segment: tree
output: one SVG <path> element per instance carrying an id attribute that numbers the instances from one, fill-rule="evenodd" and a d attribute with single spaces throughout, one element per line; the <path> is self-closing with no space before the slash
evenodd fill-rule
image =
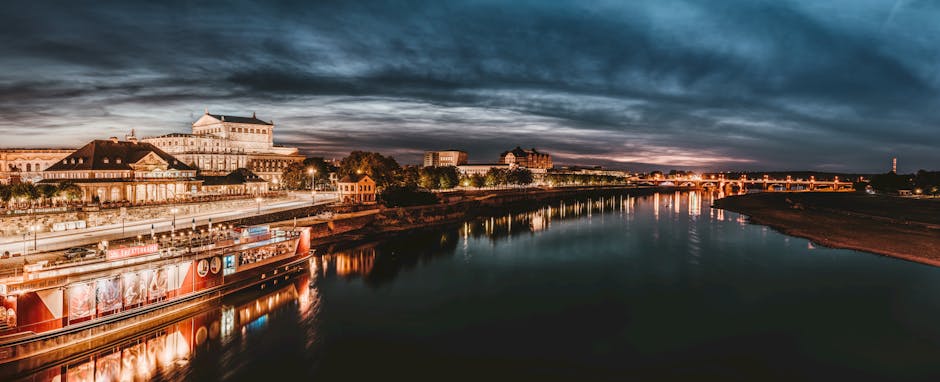
<path id="1" fill-rule="evenodd" d="M 870 183 L 873 188 L 880 191 L 887 191 L 891 192 L 903 189 L 912 189 L 911 176 L 909 175 L 901 175 L 891 172 L 892 173 L 881 174 L 873 176 Z"/>
<path id="2" fill-rule="evenodd" d="M 437 169 L 438 187 L 441 189 L 450 189 L 456 187 L 459 183 L 459 173 L 456 167 L 452 166 L 447 166 L 445 167 L 438 167 Z"/>
<path id="3" fill-rule="evenodd" d="M 394 158 L 384 156 L 379 153 L 359 151 L 354 151 L 342 160 L 338 171 L 340 177 L 351 176 L 362 174 L 368 175 L 375 181 L 378 188 L 382 188 L 400 183 L 401 175 L 401 167 Z"/>
<path id="4" fill-rule="evenodd" d="M 73 183 L 68 182 L 64 182 L 59 184 L 57 188 L 59 196 L 64 198 L 69 201 L 73 201 L 82 198 L 82 189 L 78 186 Z"/>
<path id="5" fill-rule="evenodd" d="M 506 182 L 510 184 L 517 185 L 527 185 L 532 183 L 534 179 L 531 170 L 521 167 L 516 167 L 508 171 L 506 178 Z"/>
<path id="6" fill-rule="evenodd" d="M 0 202 L 2 202 L 5 204 L 9 203 L 13 196 L 12 193 L 12 186 L 10 185 L 0 185 Z"/>
<path id="7" fill-rule="evenodd" d="M 288 190 L 292 190 L 309 189 L 310 185 L 310 180 L 305 167 L 302 162 L 293 162 L 282 170 L 281 183 L 281 187 L 282 187 Z"/>
<path id="8" fill-rule="evenodd" d="M 438 202 L 437 196 L 433 193 L 426 190 L 421 190 L 416 187 L 409 187 L 393 185 L 383 189 L 379 196 L 379 200 L 385 205 L 389 207 L 402 207 L 420 205 L 434 204 Z"/>
<path id="9" fill-rule="evenodd" d="M 306 169 L 304 174 L 309 174 L 309 170 L 316 170 L 313 174 L 314 180 L 318 189 L 324 185 L 328 185 L 330 181 L 329 174 L 338 171 L 334 166 L 327 162 L 321 157 L 309 157 L 304 160 L 303 164 Z M 309 183 L 307 183 L 307 187 L 309 187 Z"/>
<path id="10" fill-rule="evenodd" d="M 406 166 L 402 168 L 399 183 L 400 186 L 406 187 L 410 187 L 414 188 L 418 187 L 420 178 L 421 171 L 421 167 L 415 166 Z"/>
<path id="11" fill-rule="evenodd" d="M 485 185 L 489 187 L 493 187 L 501 185 L 507 184 L 507 180 L 508 170 L 499 168 L 490 168 L 487 172 L 485 176 Z"/>
<path id="12" fill-rule="evenodd" d="M 55 185 L 51 184 L 41 184 L 37 186 L 37 191 L 41 198 L 43 203 L 55 197 L 58 193 L 58 189 Z"/>
<path id="13" fill-rule="evenodd" d="M 282 187 L 289 190 L 309 190 L 311 186 L 311 178 L 315 178 L 316 183 L 318 187 L 329 183 L 329 174 L 337 170 L 320 157 L 306 158 L 303 162 L 294 162 L 290 164 L 282 171 L 281 184 Z M 315 171 L 311 175 L 311 170 Z"/>
<path id="14" fill-rule="evenodd" d="M 418 186 L 425 189 L 432 189 L 437 188 L 439 182 L 437 173 L 435 167 L 424 167 L 419 171 L 419 175 L 417 183 Z"/>
<path id="15" fill-rule="evenodd" d="M 12 194 L 13 198 L 22 201 L 27 201 L 32 202 L 39 198 L 39 193 L 35 186 L 30 183 L 21 182 L 13 185 L 12 190 Z"/>
<path id="16" fill-rule="evenodd" d="M 485 185 L 485 179 L 483 175 L 477 174 L 473 174 L 475 175 L 470 176 L 470 185 L 477 188 L 482 187 Z"/>

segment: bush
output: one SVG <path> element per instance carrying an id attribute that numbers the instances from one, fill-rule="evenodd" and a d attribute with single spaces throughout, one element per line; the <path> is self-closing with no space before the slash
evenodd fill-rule
<path id="1" fill-rule="evenodd" d="M 380 201 L 387 207 L 402 207 L 433 204 L 438 203 L 438 198 L 434 193 L 411 186 L 391 186 L 384 189 L 379 196 Z"/>

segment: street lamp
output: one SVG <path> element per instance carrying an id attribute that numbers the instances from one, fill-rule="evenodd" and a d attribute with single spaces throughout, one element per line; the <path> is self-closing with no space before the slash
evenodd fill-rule
<path id="1" fill-rule="evenodd" d="M 33 232 L 34 240 L 34 245 L 33 250 L 36 251 L 37 249 L 37 239 L 38 231 L 39 231 L 41 227 L 40 225 L 36 225 L 31 228 Z"/>
<path id="2" fill-rule="evenodd" d="M 309 175 L 310 173 L 311 179 L 311 191 L 312 203 L 315 204 L 315 199 L 316 195 L 315 184 L 316 169 L 311 168 L 307 170 Z"/>
<path id="3" fill-rule="evenodd" d="M 173 207 L 170 211 L 171 212 L 173 216 L 171 228 L 171 234 L 174 233 L 175 233 L 176 219 L 176 215 L 178 211 L 178 208 Z"/>
<path id="4" fill-rule="evenodd" d="M 260 197 L 259 197 L 254 200 L 257 202 L 257 214 L 261 214 L 260 213 L 261 202 L 264 200 Z"/>

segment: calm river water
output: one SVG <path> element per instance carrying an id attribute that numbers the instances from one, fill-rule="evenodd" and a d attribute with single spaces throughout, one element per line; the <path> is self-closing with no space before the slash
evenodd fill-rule
<path id="1" fill-rule="evenodd" d="M 404 236 L 357 248 L 326 253 L 311 265 L 311 274 L 283 287 L 231 298 L 208 312 L 151 334 L 103 349 L 98 354 L 58 365 L 31 376 L 31 380 L 109 380 L 114 376 L 126 379 L 267 381 L 286 380 L 691 380 L 938 380 L 940 369 L 940 269 L 854 251 L 828 249 L 751 224 L 736 214 L 708 208 L 714 196 L 692 192 L 553 204 L 542 209 L 469 222 L 455 228 Z"/>

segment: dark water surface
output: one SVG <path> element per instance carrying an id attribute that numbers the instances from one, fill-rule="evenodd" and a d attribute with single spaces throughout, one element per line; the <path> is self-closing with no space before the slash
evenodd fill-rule
<path id="1" fill-rule="evenodd" d="M 109 380 L 114 372 L 126 379 L 267 381 L 294 380 L 940 380 L 940 269 L 853 251 L 828 249 L 745 222 L 739 215 L 709 208 L 713 195 L 678 193 L 608 200 L 563 205 L 467 223 L 460 227 L 404 236 L 362 247 L 325 254 L 311 265 L 311 274 L 284 287 L 232 301 L 158 333 L 34 375 L 33 380 L 82 380 L 81 376 Z M 128 355 L 127 348 L 134 344 L 141 348 Z"/>

